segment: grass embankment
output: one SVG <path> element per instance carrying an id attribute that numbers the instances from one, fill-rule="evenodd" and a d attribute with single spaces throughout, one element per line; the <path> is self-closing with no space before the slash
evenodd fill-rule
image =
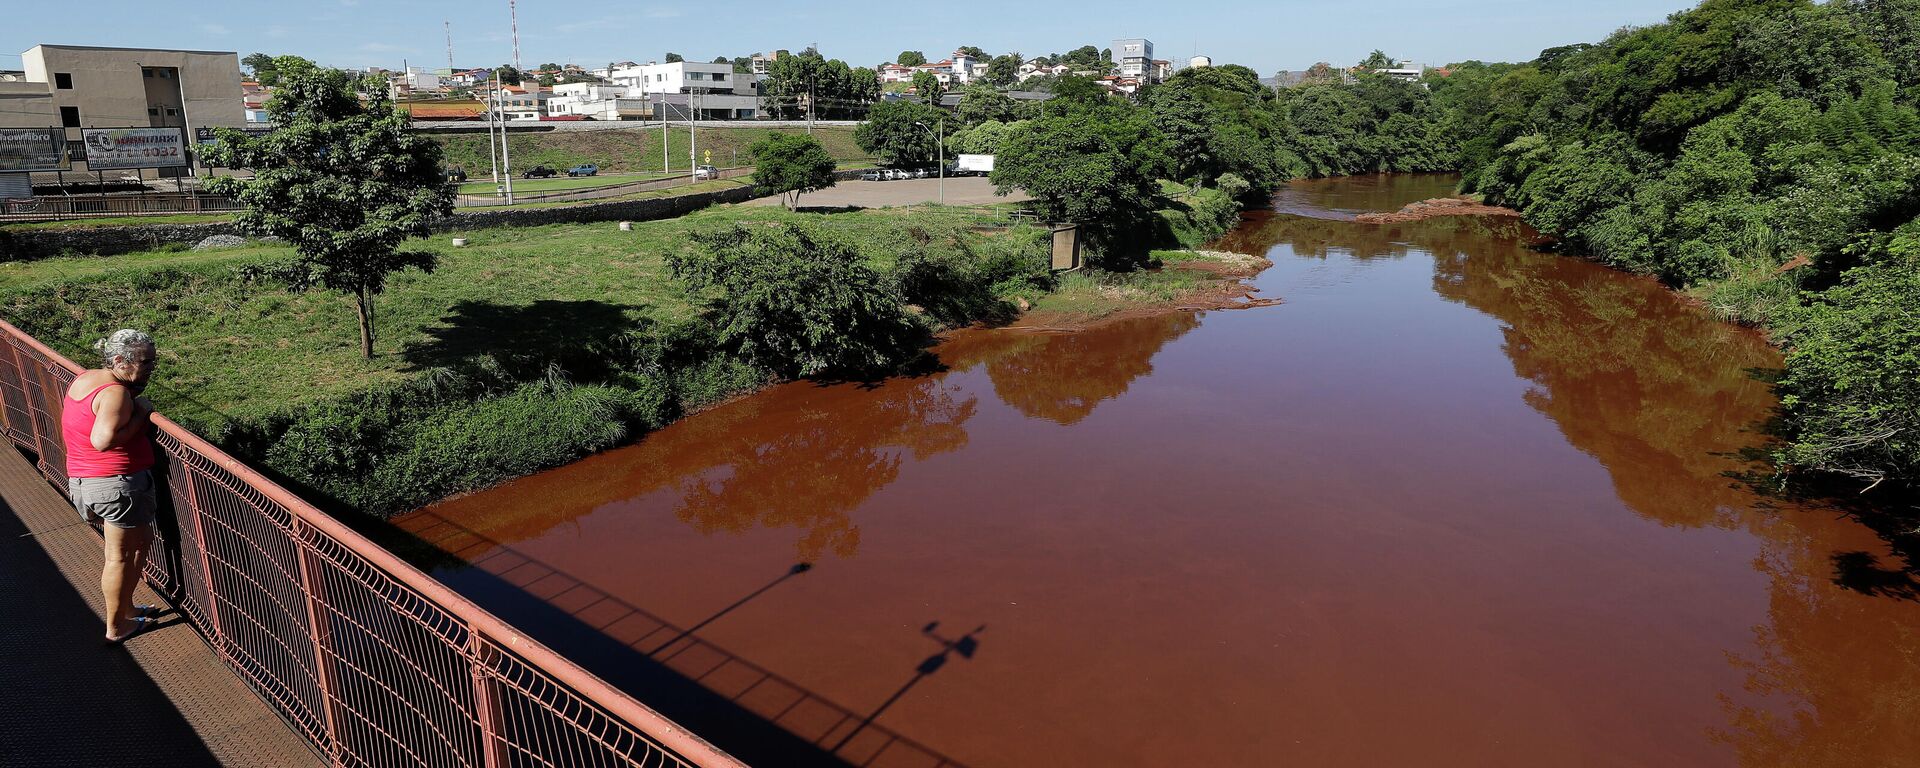
<path id="1" fill-rule="evenodd" d="M 598 130 L 509 133 L 508 144 L 514 168 L 524 169 L 543 164 L 563 172 L 566 168 L 587 163 L 597 164 L 604 174 L 690 170 L 689 135 L 685 125 L 669 126 L 664 169 L 660 128 L 656 124 L 649 128 L 626 127 Z M 700 127 L 696 145 L 703 159 L 710 152 L 711 164 L 723 167 L 750 164 L 749 146 L 772 133 L 806 133 L 806 128 L 774 128 L 746 124 L 736 127 Z M 489 142 L 485 134 L 429 134 L 443 146 L 447 166 L 464 168 L 473 178 L 488 173 Z M 854 141 L 852 126 L 816 126 L 811 133 L 843 167 L 872 160 Z"/>
<path id="2" fill-rule="evenodd" d="M 933 207 L 800 215 L 772 207 L 722 206 L 620 232 L 613 223 L 485 229 L 434 237 L 442 262 L 432 274 L 401 273 L 377 300 L 376 357 L 359 357 L 352 302 L 336 292 L 291 292 L 265 268 L 292 255 L 287 245 L 263 244 L 203 252 L 158 251 L 107 258 L 63 258 L 0 265 L 0 314 L 81 362 L 90 341 L 115 327 L 146 328 L 161 340 L 159 372 L 149 393 L 161 410 L 325 505 L 384 515 L 553 466 L 631 440 L 692 410 L 767 385 L 776 377 L 721 349 L 705 311 L 713 295 L 693 295 L 667 269 L 666 256 L 692 248 L 690 234 L 735 224 L 802 224 L 855 247 L 864 263 L 896 288 L 929 329 L 1012 319 L 1022 303 L 1083 320 L 1147 302 L 1169 302 L 1209 277 L 1203 272 L 1161 268 L 1118 278 L 1083 272 L 1067 277 L 1057 302 L 1047 296 L 1057 283 L 1045 270 L 1048 236 L 1043 228 L 987 226 L 994 218 L 975 210 Z M 1226 228 L 1179 209 L 1169 213 L 1190 236 Z M 1092 301 L 1075 298 L 1082 283 L 1127 288 Z M 450 235 L 468 238 L 465 249 L 446 246 Z M 1169 262 L 1193 257 L 1169 251 Z"/>

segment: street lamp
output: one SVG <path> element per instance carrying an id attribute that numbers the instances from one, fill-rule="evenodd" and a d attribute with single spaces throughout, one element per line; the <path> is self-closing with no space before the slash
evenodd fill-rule
<path id="1" fill-rule="evenodd" d="M 939 204 L 944 205 L 944 144 L 940 134 L 923 122 L 915 121 L 915 125 L 927 130 L 936 143 L 937 150 L 938 196 Z M 944 129 L 944 117 L 939 122 L 942 133 Z"/>

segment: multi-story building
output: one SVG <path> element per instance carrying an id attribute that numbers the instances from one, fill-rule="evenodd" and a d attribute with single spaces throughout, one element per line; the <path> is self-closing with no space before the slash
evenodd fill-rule
<path id="1" fill-rule="evenodd" d="M 6 98 L 10 124 L 21 125 L 19 112 L 46 116 L 65 131 L 73 171 L 110 171 L 115 177 L 151 177 L 188 175 L 193 146 L 187 143 L 202 129 L 216 127 L 243 128 L 247 124 L 238 54 L 233 52 L 39 45 L 25 51 L 23 79 L 0 86 L 0 97 Z M 111 135 L 96 132 L 95 148 L 102 167 L 89 169 L 85 129 L 144 129 L 180 128 L 186 139 L 173 140 L 145 130 Z"/>
<path id="2" fill-rule="evenodd" d="M 735 73 L 729 63 L 684 62 L 655 63 L 614 70 L 609 79 L 615 84 L 629 87 L 626 98 L 639 98 L 653 105 L 648 115 L 683 120 L 697 111 L 699 119 L 752 119 L 759 115 L 760 102 L 757 84 L 760 76 L 749 73 Z"/>
<path id="3" fill-rule="evenodd" d="M 1152 78 L 1154 70 L 1153 45 L 1151 41 L 1143 38 L 1114 40 L 1111 48 L 1118 75 L 1125 78 L 1146 79 Z"/>

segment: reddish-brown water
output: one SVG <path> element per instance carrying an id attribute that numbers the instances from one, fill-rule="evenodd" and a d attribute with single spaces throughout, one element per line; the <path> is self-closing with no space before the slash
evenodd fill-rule
<path id="1" fill-rule="evenodd" d="M 1343 220 L 1448 192 L 1452 178 L 1401 176 L 1291 184 L 1220 246 L 1274 259 L 1256 285 L 1282 306 L 1132 320 L 1069 336 L 991 330 L 961 334 L 937 350 L 948 371 L 869 387 L 791 384 L 685 420 L 633 446 L 411 515 L 400 523 L 452 555 L 432 562 L 438 576 L 673 717 L 758 765 L 1195 766 L 1894 766 L 1920 763 L 1920 591 L 1879 536 L 1841 513 L 1758 496 L 1739 480 L 1775 400 L 1757 373 L 1778 366 L 1778 355 L 1752 334 L 1711 320 L 1654 283 L 1525 247 L 1531 233 L 1512 220 L 1460 218 L 1381 226 Z"/>

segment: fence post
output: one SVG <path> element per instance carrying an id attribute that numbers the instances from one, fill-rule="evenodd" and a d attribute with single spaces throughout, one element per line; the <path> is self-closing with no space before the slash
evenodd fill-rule
<path id="1" fill-rule="evenodd" d="M 202 520 L 204 513 L 198 497 L 194 466 L 183 457 L 175 457 L 185 477 L 185 490 L 188 512 L 194 537 L 207 603 L 204 607 L 210 636 L 214 638 L 214 646 L 218 653 L 231 664 L 233 659 L 227 648 L 228 639 L 223 630 L 219 612 L 219 600 L 215 586 L 205 529 Z M 181 506 L 176 502 L 175 507 L 178 515 Z M 184 578 L 181 589 L 185 591 Z"/>
<path id="2" fill-rule="evenodd" d="M 322 697 L 322 711 L 327 741 L 326 751 L 333 766 L 343 766 L 341 736 L 335 715 L 337 683 L 326 650 L 331 639 L 331 632 L 327 625 L 327 611 L 320 605 L 324 598 L 321 581 L 313 574 L 323 566 L 308 540 L 310 530 L 304 522 L 290 516 L 288 531 L 296 548 L 298 571 L 315 667 L 315 678 Z"/>
<path id="3" fill-rule="evenodd" d="M 481 738 L 483 766 L 487 768 L 501 768 L 508 764 L 504 739 L 498 687 L 490 668 L 491 659 L 497 652 L 478 629 L 468 625 L 468 640 L 476 719 Z"/>

